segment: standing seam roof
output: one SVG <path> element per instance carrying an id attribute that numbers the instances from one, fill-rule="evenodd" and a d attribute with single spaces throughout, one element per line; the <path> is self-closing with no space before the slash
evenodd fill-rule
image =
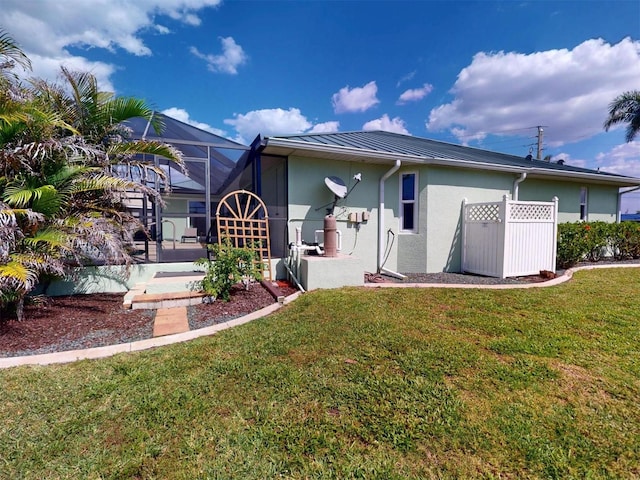
<path id="1" fill-rule="evenodd" d="M 354 148 L 362 150 L 392 154 L 400 154 L 418 157 L 426 159 L 439 159 L 456 160 L 481 164 L 544 169 L 552 171 L 597 174 L 605 177 L 609 176 L 637 180 L 632 177 L 567 165 L 563 165 L 535 159 L 531 160 L 513 155 L 486 150 L 406 135 L 383 131 L 362 131 L 358 132 L 343 132 L 323 134 L 313 134 L 271 137 L 275 140 L 288 140 L 307 143 L 311 146 L 315 144 Z"/>

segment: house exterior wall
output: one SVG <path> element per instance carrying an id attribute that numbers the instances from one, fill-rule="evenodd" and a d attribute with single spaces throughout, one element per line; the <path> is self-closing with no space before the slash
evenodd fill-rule
<path id="1" fill-rule="evenodd" d="M 510 194 L 516 175 L 488 171 L 434 167 L 429 167 L 424 174 L 427 179 L 427 205 L 426 224 L 420 226 L 426 230 L 426 267 L 423 271 L 430 273 L 446 271 L 458 273 L 461 269 L 461 240 L 462 218 L 462 201 L 466 198 L 469 203 L 486 202 L 501 200 L 505 194 Z"/>
<path id="2" fill-rule="evenodd" d="M 384 249 L 387 242 L 394 241 L 385 268 L 402 273 L 432 273 L 444 271 L 461 272 L 461 255 L 462 201 L 466 198 L 469 203 L 500 201 L 504 195 L 512 195 L 514 181 L 520 176 L 512 173 L 433 166 L 419 166 L 414 164 L 403 166 L 385 182 Z M 362 260 L 366 271 L 375 272 L 377 267 L 378 227 L 378 181 L 392 166 L 296 157 L 290 157 L 288 164 L 289 242 L 295 241 L 295 226 L 302 226 L 302 239 L 309 243 L 314 242 L 314 230 L 323 228 L 324 209 L 315 210 L 332 201 L 333 196 L 324 183 L 325 176 L 334 175 L 343 179 L 349 188 L 353 185 L 353 175 L 361 171 L 363 179 L 345 201 L 339 200 L 335 212 L 338 228 L 342 233 L 343 254 L 352 254 Z M 551 201 L 554 196 L 559 197 L 559 222 L 576 221 L 580 219 L 580 187 L 588 187 L 588 220 L 616 221 L 618 188 L 601 185 L 538 179 L 527 179 L 519 185 L 519 199 L 529 201 Z M 415 233 L 400 233 L 400 180 L 402 173 L 418 173 L 417 210 L 417 229 Z M 369 220 L 358 227 L 347 221 L 348 213 L 367 211 L 370 215 Z M 388 235 L 389 228 L 395 235 Z"/>
<path id="3" fill-rule="evenodd" d="M 588 191 L 587 199 L 588 221 L 597 221 L 616 222 L 618 207 L 618 188 L 610 186 L 575 182 L 565 182 L 549 180 L 528 179 L 520 184 L 519 199 L 527 201 L 532 200 L 548 201 L 556 195 L 559 200 L 558 223 L 580 221 L 580 193 L 582 187 L 586 187 Z"/>
<path id="4" fill-rule="evenodd" d="M 377 269 L 378 221 L 378 191 L 379 179 L 392 167 L 388 165 L 375 165 L 351 162 L 312 159 L 299 157 L 289 157 L 288 166 L 288 242 L 295 242 L 295 227 L 302 227 L 302 239 L 308 243 L 314 242 L 314 230 L 323 228 L 324 217 L 327 211 L 322 206 L 333 201 L 334 197 L 323 181 L 328 176 L 338 176 L 344 181 L 349 189 L 354 185 L 353 176 L 357 173 L 362 173 L 362 181 L 352 190 L 347 199 L 338 201 L 334 214 L 337 221 L 337 228 L 342 234 L 342 254 L 356 256 L 362 263 L 366 271 L 374 273 Z M 385 230 L 391 228 L 397 235 L 398 221 L 398 178 L 396 173 L 385 182 Z M 398 241 L 394 241 L 385 267 L 394 271 L 397 267 Z M 348 214 L 367 211 L 370 219 L 359 226 L 348 221 Z"/>
<path id="5" fill-rule="evenodd" d="M 174 197 L 165 197 L 165 206 L 163 210 L 162 239 L 167 240 L 180 240 L 185 228 L 189 227 L 188 222 L 188 200 Z M 179 214 L 179 217 L 168 216 L 171 214 Z M 174 235 L 174 229 L 172 225 L 169 221 L 175 225 L 175 238 Z"/>

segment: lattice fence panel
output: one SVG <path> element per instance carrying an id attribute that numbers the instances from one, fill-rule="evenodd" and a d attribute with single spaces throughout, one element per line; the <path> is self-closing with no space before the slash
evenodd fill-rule
<path id="1" fill-rule="evenodd" d="M 481 204 L 471 204 L 466 207 L 466 220 L 473 222 L 483 222 L 500 221 L 500 204 L 486 203 Z"/>
<path id="2" fill-rule="evenodd" d="M 550 204 L 508 203 L 508 219 L 511 221 L 539 221 L 543 220 L 550 221 L 554 221 L 554 205 Z"/>
<path id="3" fill-rule="evenodd" d="M 218 242 L 222 242 L 226 237 L 234 247 L 248 247 L 256 252 L 256 265 L 261 269 L 264 279 L 269 281 L 272 279 L 270 249 L 270 241 L 268 217 L 266 206 L 258 196 L 245 190 L 240 190 L 229 193 L 221 200 L 216 211 L 216 216 L 218 227 Z"/>

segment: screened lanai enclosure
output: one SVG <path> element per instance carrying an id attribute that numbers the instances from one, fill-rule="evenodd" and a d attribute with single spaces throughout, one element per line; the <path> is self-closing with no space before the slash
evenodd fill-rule
<path id="1" fill-rule="evenodd" d="M 149 232 L 149 237 L 142 231 L 135 235 L 136 259 L 145 262 L 167 262 L 190 261 L 206 256 L 206 243 L 216 241 L 215 214 L 217 203 L 226 192 L 239 188 L 253 189 L 252 175 L 244 178 L 241 174 L 247 161 L 250 148 L 209 132 L 202 130 L 156 112 L 153 116 L 159 116 L 164 125 L 163 131 L 158 135 L 147 120 L 139 118 L 128 121 L 127 126 L 132 128 L 132 139 L 158 140 L 172 145 L 182 152 L 185 166 L 184 170 L 172 161 L 160 156 L 149 156 L 144 159 L 165 171 L 166 179 L 160 180 L 151 174 L 141 179 L 142 172 L 130 170 L 122 173 L 142 181 L 162 194 L 164 205 L 138 194 L 130 194 L 129 207 Z"/>

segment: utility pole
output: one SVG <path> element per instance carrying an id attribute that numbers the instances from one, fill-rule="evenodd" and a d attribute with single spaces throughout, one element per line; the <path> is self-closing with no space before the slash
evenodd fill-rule
<path id="1" fill-rule="evenodd" d="M 538 131 L 537 140 L 537 160 L 541 160 L 542 158 L 543 144 L 543 135 L 544 131 L 542 126 L 537 126 Z"/>

